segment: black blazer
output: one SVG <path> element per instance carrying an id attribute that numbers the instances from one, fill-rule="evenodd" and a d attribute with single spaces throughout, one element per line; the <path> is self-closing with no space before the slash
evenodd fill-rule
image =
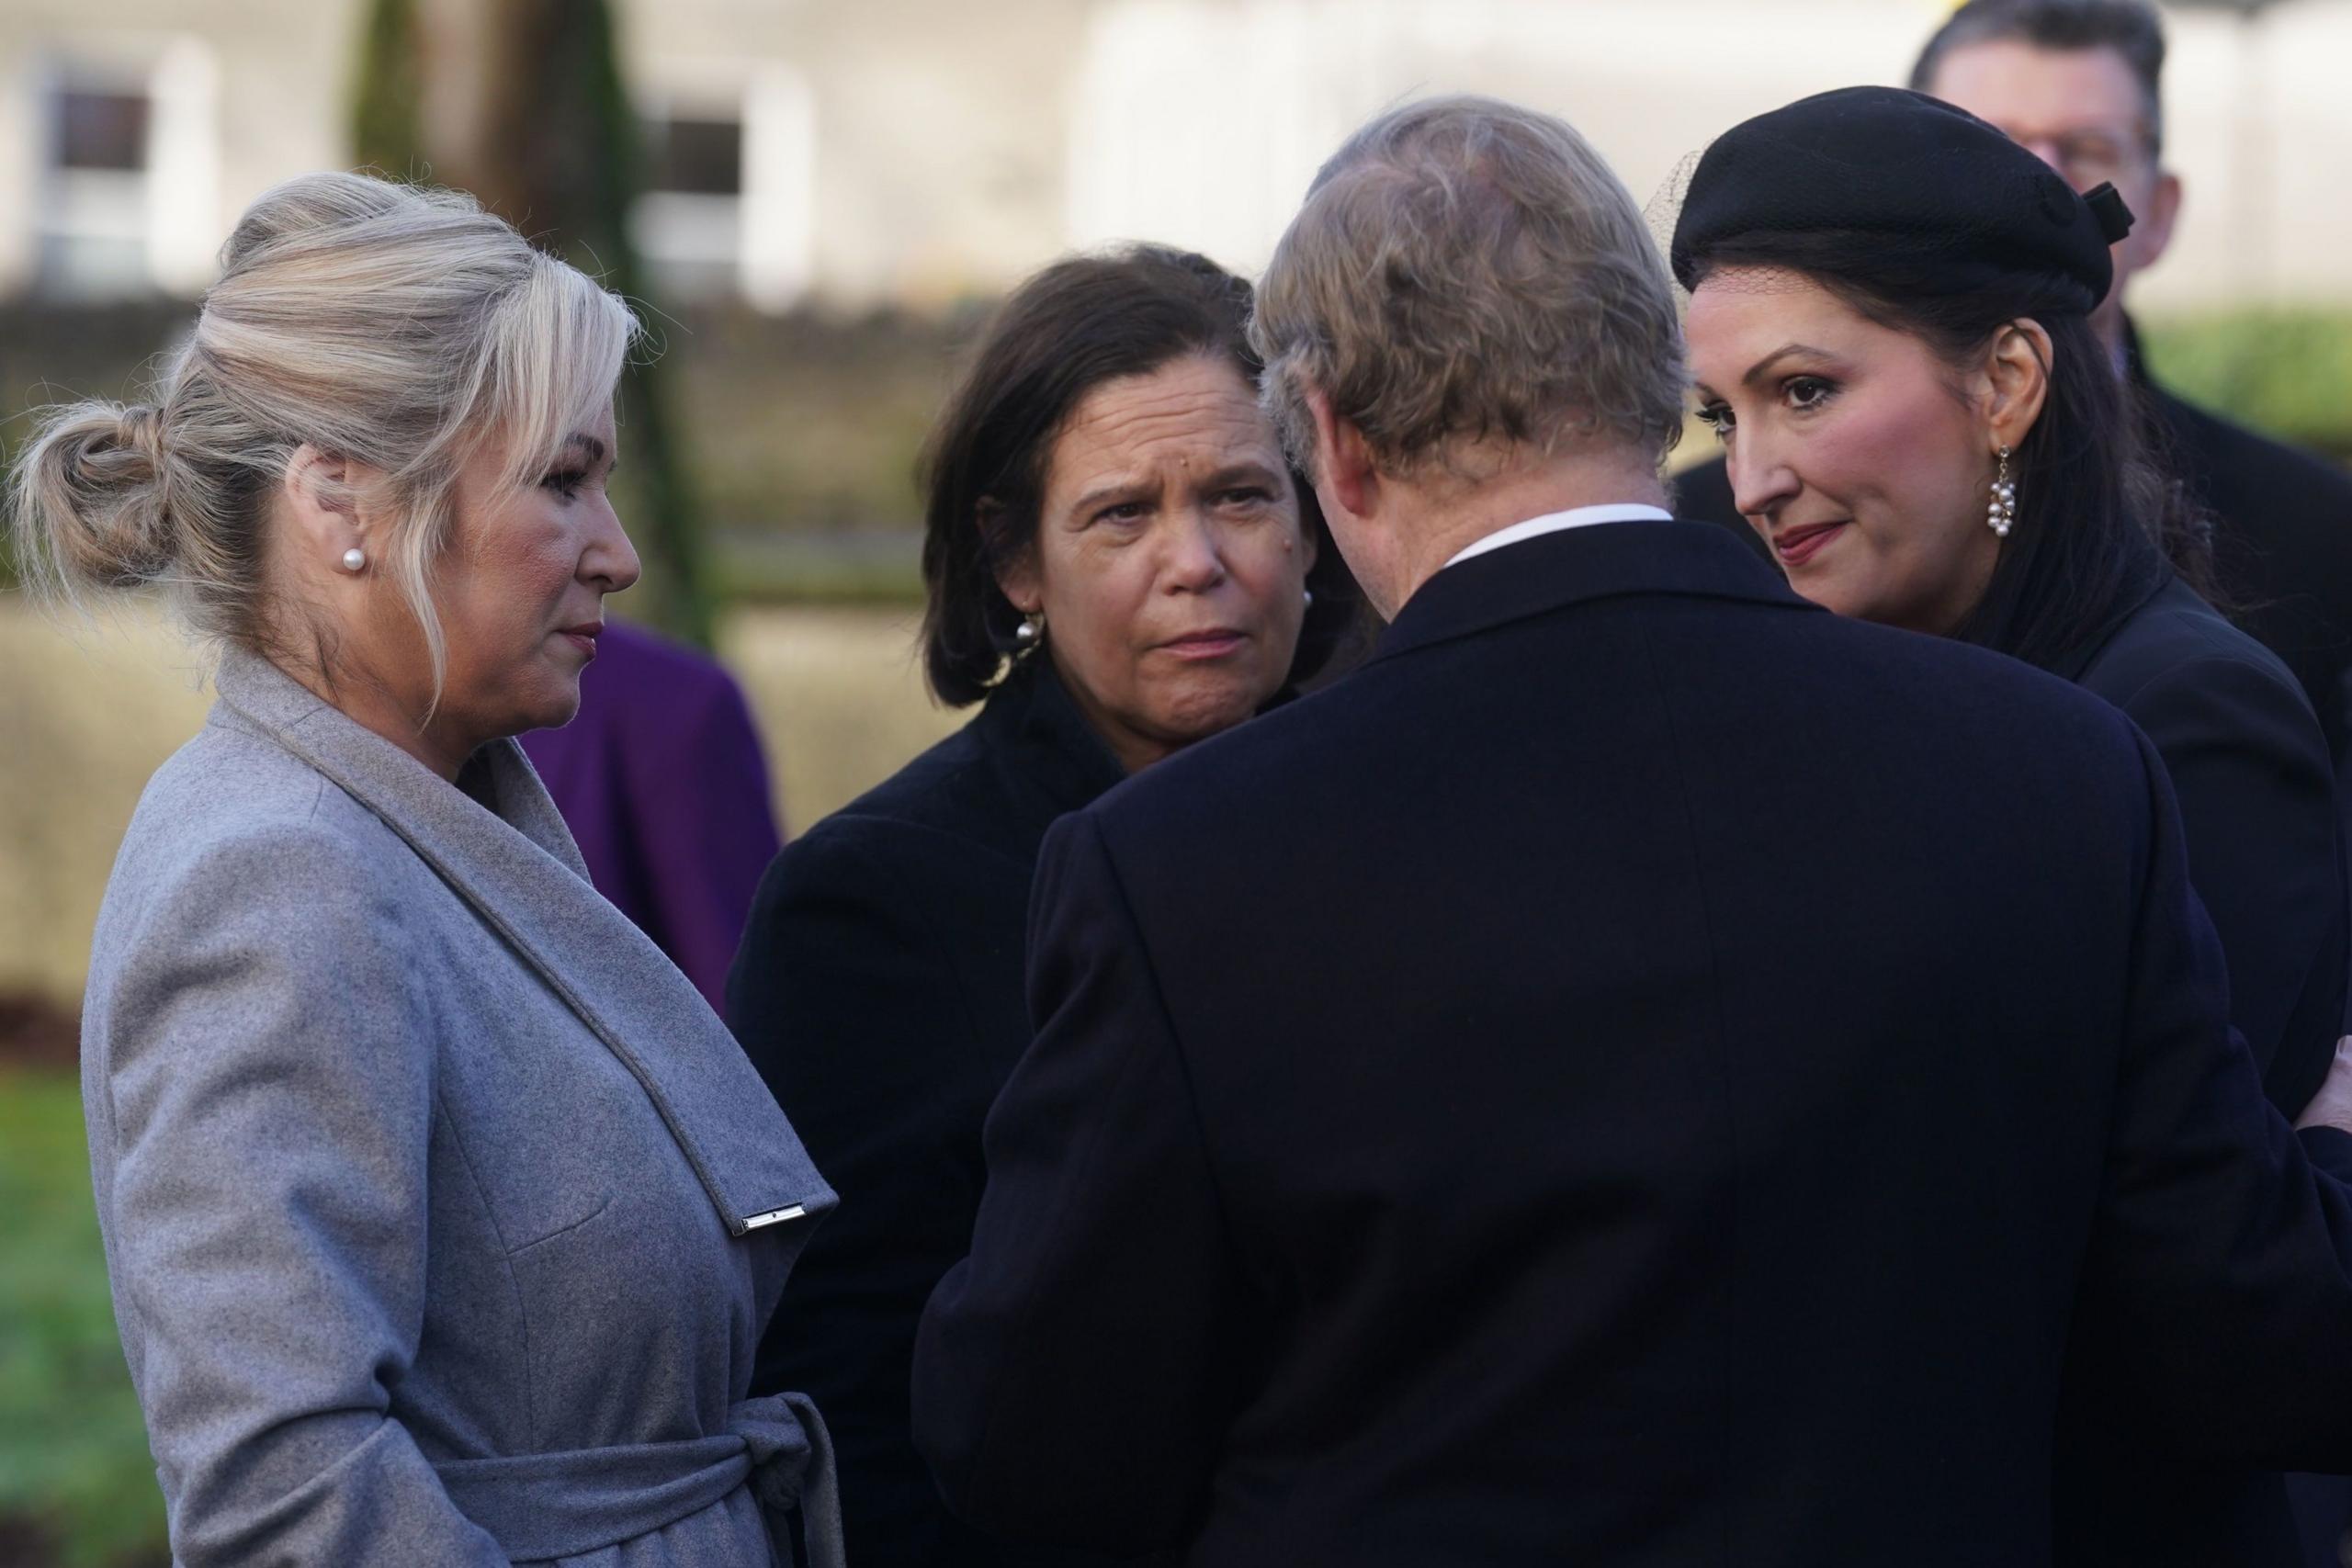
<path id="1" fill-rule="evenodd" d="M 1041 1031 L 991 1112 L 974 1253 L 933 1293 L 916 1348 L 915 1432 L 953 1506 L 992 1529 L 1114 1550 L 1185 1542 L 1188 1562 L 1230 1568 L 1376 1564 L 2030 1565 L 2049 1561 L 2052 1430 L 2071 1337 L 2098 1347 L 2097 1396 L 2187 1448 L 2352 1462 L 2352 1206 L 2313 1173 L 2227 1029 L 2220 954 L 2193 896 L 2164 768 L 2120 713 L 2061 681 L 1981 650 L 1841 619 L 1810 607 L 1716 528 L 1634 522 L 1544 536 L 1446 569 L 1412 598 L 1367 666 L 1329 690 L 1145 773 L 1054 829 L 1034 899 L 1030 992 Z"/>
<path id="2" fill-rule="evenodd" d="M 1024 918 L 1038 847 L 1050 822 L 1120 781 L 1123 773 L 1042 660 L 993 694 L 972 722 L 783 850 L 761 883 L 729 987 L 729 1021 L 842 1201 L 811 1236 L 759 1354 L 753 1392 L 800 1389 L 814 1396 L 837 1446 L 846 1540 L 862 1565 L 1040 1563 L 1055 1557 L 992 1543 L 948 1516 L 910 1440 L 908 1380 L 916 1321 L 931 1288 L 967 1250 L 984 1176 L 978 1133 L 988 1107 L 1032 1036 L 1023 994 Z"/>

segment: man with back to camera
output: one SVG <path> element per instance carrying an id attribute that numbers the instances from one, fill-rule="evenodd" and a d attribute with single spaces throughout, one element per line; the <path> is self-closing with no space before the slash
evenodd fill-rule
<path id="1" fill-rule="evenodd" d="M 1716 528 L 1671 521 L 1657 473 L 1685 384 L 1671 288 L 1634 203 L 1572 129 L 1510 105 L 1458 97 L 1405 106 L 1363 127 L 1326 164 L 1269 266 L 1255 326 L 1271 401 L 1370 601 L 1393 621 L 1370 661 L 1330 688 L 1155 766 L 1053 829 L 1033 897 L 1030 988 L 1040 1032 L 987 1123 L 988 1184 L 968 1258 L 933 1293 L 915 1352 L 915 1433 L 951 1507 L 993 1534 L 1231 1568 L 1579 1563 L 1612 1568 L 2048 1563 L 2053 1418 L 2070 1335 L 2088 1333 L 2140 1418 L 2187 1445 L 2352 1464 L 2352 1209 L 2270 1107 L 2228 1017 L 2217 945 L 2193 896 L 2162 762 L 2115 709 L 2068 684 L 1985 651 L 1831 616 Z M 2304 1134 L 2338 1169 L 2352 1138 Z"/>
<path id="2" fill-rule="evenodd" d="M 2148 405 L 2150 446 L 2213 518 L 2213 564 L 2233 620 L 2287 663 L 2309 696 L 2336 762 L 2340 792 L 2352 805 L 2352 473 L 2176 398 L 2151 380 L 2124 303 L 2128 280 L 2159 262 L 2171 239 L 2183 199 L 2180 178 L 2164 165 L 2161 76 L 2166 48 L 2160 14 L 2146 0 L 1975 0 L 1961 7 L 1922 49 L 1908 85 L 1978 115 L 2029 147 L 2081 191 L 2111 181 L 2137 219 L 2132 233 L 2114 246 L 2115 285 L 2093 321 Z M 1675 488 L 1680 515 L 1722 523 L 1754 539 L 1733 502 L 1724 463 L 1718 457 L 1680 475 Z"/>

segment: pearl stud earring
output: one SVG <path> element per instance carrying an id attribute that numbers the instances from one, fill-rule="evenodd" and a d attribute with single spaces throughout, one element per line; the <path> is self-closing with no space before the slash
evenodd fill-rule
<path id="1" fill-rule="evenodd" d="M 362 550 L 355 547 L 345 551 L 341 558 L 341 563 L 345 570 L 356 574 L 362 570 L 366 564 L 366 558 Z"/>

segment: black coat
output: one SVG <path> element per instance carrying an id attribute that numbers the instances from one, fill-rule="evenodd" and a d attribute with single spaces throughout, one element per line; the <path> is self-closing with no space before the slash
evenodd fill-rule
<path id="1" fill-rule="evenodd" d="M 2228 966 L 2233 1021 L 2257 1058 L 2272 1101 L 2293 1115 L 2324 1079 L 2344 1016 L 2352 937 L 2330 759 L 2304 694 L 2281 661 L 2175 578 L 2078 663 L 2055 671 L 2113 703 L 2138 725 L 2164 760 L 2180 809 L 2192 881 L 2219 933 Z"/>
<path id="2" fill-rule="evenodd" d="M 2060 671 L 2118 705 L 2145 731 L 2166 763 L 2187 831 L 2193 883 L 2219 931 L 2228 964 L 2233 1019 L 2261 1064 L 2274 1101 L 2290 1115 L 2299 1111 L 2323 1077 L 2344 1023 L 2352 931 L 2347 929 L 2342 807 L 2327 739 L 2288 666 L 2175 582 L 2139 613 L 2095 656 Z M 1677 482 L 1678 505 L 1687 514 L 1733 529 L 1754 547 L 1754 530 L 1732 510 L 1720 459 L 1684 474 Z M 2346 610 L 2352 612 L 2352 568 L 2344 583 Z"/>
<path id="3" fill-rule="evenodd" d="M 978 1134 L 989 1104 L 1032 1037 L 1023 994 L 1024 918 L 1038 847 L 1049 824 L 1120 781 L 1123 773 L 1043 660 L 996 691 L 970 724 L 784 849 L 761 883 L 729 987 L 729 1021 L 842 1201 L 811 1237 L 759 1353 L 753 1391 L 803 1390 L 814 1397 L 837 1445 L 846 1539 L 863 1566 L 1035 1564 L 1056 1557 L 994 1545 L 948 1516 L 909 1438 L 908 1382 L 916 1320 L 933 1284 L 967 1250 L 984 1177 Z"/>
<path id="4" fill-rule="evenodd" d="M 1818 612 L 1716 528 L 1634 522 L 1541 537 L 1446 569 L 1413 597 L 1366 666 L 1322 694 L 1168 761 L 1057 826 L 1040 864 L 1031 940 L 1031 998 L 1041 1030 L 987 1122 L 988 1186 L 968 1258 L 934 1292 L 916 1348 L 915 1432 L 953 1506 L 994 1530 L 1128 1551 L 1180 1541 L 1216 1568 L 1576 1562 L 1607 1568 L 2047 1562 L 2053 1426 L 2073 1332 L 2098 1395 L 2184 1446 L 2352 1463 L 2352 1206 L 2316 1177 L 2227 1026 L 2220 952 L 2194 899 L 2163 764 L 2112 706 L 2014 660 Z"/>

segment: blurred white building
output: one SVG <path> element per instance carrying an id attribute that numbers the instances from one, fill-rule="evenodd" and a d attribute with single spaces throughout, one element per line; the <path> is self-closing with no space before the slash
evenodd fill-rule
<path id="1" fill-rule="evenodd" d="M 637 234 L 674 296 L 738 295 L 761 309 L 920 305 L 995 291 L 1057 252 L 1126 236 L 1183 243 L 1245 269 L 1260 265 L 1317 164 L 1351 125 L 1396 98 L 1445 89 L 1493 92 L 1566 115 L 1588 133 L 1645 199 L 1713 135 L 1743 117 L 1830 85 L 1898 80 L 1951 0 L 618 0 L 628 77 L 648 123 L 656 184 L 636 216 Z M 0 0 L 0 295 L 85 298 L 200 288 L 235 212 L 276 179 L 350 161 L 346 127 L 362 0 Z M 2352 0 L 2280 0 L 2253 23 L 2221 6 L 2172 7 L 2168 153 L 2188 186 L 2188 206 L 2175 253 L 2143 286 L 2147 304 L 2177 308 L 2258 299 L 2352 301 L 2352 209 L 2340 183 L 2352 156 Z"/>

